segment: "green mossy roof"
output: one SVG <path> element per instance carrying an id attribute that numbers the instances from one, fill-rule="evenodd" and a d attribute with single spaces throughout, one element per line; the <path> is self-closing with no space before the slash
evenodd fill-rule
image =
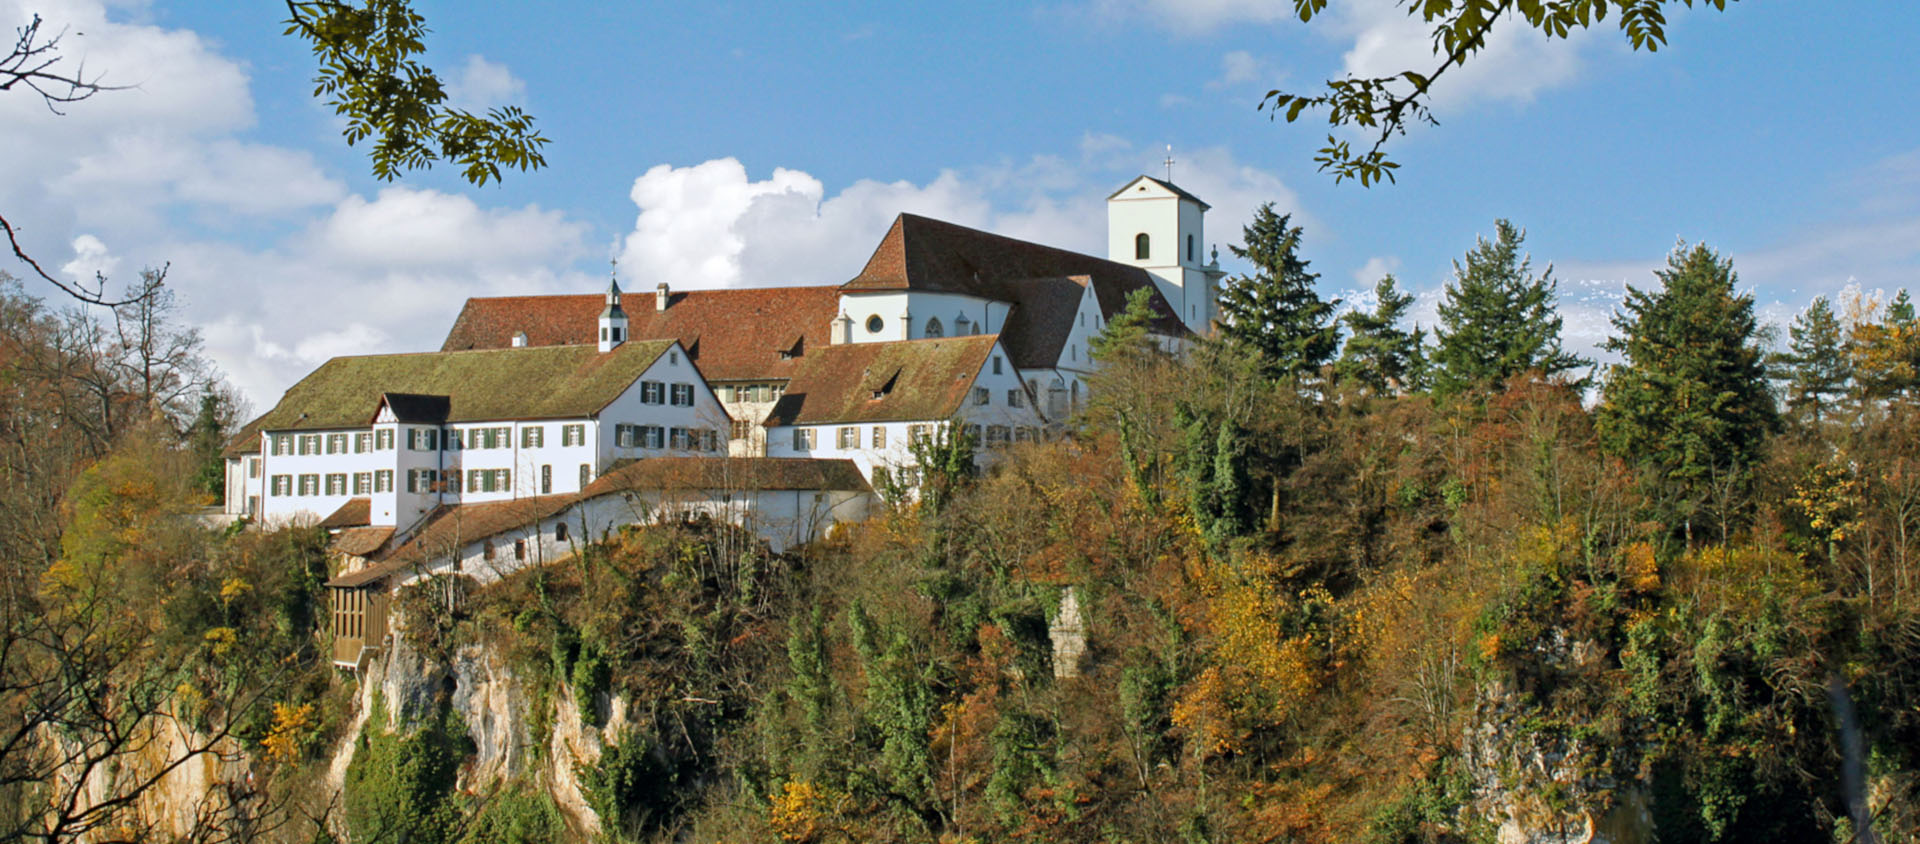
<path id="1" fill-rule="evenodd" d="M 341 357 L 329 361 L 288 390 L 276 407 L 247 427 L 255 431 L 318 430 L 367 427 L 384 393 L 403 393 L 449 397 L 447 422 L 589 417 L 619 396 L 674 343 L 670 340 L 629 342 L 603 355 L 595 346 L 579 345 Z"/>

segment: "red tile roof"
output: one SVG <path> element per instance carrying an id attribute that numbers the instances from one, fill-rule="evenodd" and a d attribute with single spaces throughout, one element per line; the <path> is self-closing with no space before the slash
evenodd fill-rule
<path id="1" fill-rule="evenodd" d="M 370 499 L 365 497 L 356 497 L 348 500 L 335 511 L 320 522 L 319 527 L 331 530 L 354 527 L 365 526 L 370 523 Z"/>
<path id="2" fill-rule="evenodd" d="M 1103 318 L 1110 319 L 1125 309 L 1127 295 L 1143 286 L 1153 290 L 1154 331 L 1174 336 L 1187 336 L 1188 330 L 1144 269 L 1062 249 L 1032 243 L 911 214 L 900 214 L 861 272 L 841 287 L 848 292 L 912 289 L 956 293 L 1001 301 L 1021 303 L 1024 291 L 1042 279 L 1086 276 L 1094 290 Z"/>
<path id="3" fill-rule="evenodd" d="M 368 557 L 383 547 L 396 531 L 392 526 L 347 527 L 333 537 L 331 548 L 336 552 L 351 556 Z"/>
<path id="4" fill-rule="evenodd" d="M 709 381 L 778 380 L 788 378 L 800 355 L 828 345 L 832 319 L 837 315 L 839 290 L 833 287 L 785 287 L 777 288 L 671 291 L 666 310 L 657 310 L 654 296 L 632 291 L 622 296 L 632 339 L 678 339 Z M 605 301 L 602 295 L 469 298 L 443 344 L 443 351 L 509 347 L 515 332 L 526 332 L 530 346 L 597 343 L 598 318 Z"/>
<path id="5" fill-rule="evenodd" d="M 395 573 L 408 571 L 462 552 L 467 544 L 533 523 L 559 512 L 578 499 L 576 494 L 563 494 L 500 501 L 446 506 L 437 509 L 412 537 L 388 554 L 378 563 L 328 581 L 327 586 L 338 587 L 360 586 Z"/>
<path id="6" fill-rule="evenodd" d="M 831 423 L 939 420 L 949 418 L 960 408 L 998 339 L 995 334 L 940 339 L 839 345 L 809 357 L 788 384 L 784 394 L 769 413 L 765 426 L 826 424 Z"/>

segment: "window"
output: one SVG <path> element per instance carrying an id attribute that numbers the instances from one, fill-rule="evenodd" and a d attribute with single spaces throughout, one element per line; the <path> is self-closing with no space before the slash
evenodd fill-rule
<path id="1" fill-rule="evenodd" d="M 557 521 L 554 525 L 553 530 L 553 534 L 555 542 L 560 542 L 567 541 L 569 535 L 568 524 L 564 521 Z"/>
<path id="2" fill-rule="evenodd" d="M 270 494 L 274 496 L 283 496 L 290 495 L 292 491 L 292 476 L 287 474 L 271 475 L 270 482 Z"/>
<path id="3" fill-rule="evenodd" d="M 511 470 L 507 469 L 493 470 L 494 480 L 494 491 L 508 492 L 512 490 Z"/>
<path id="4" fill-rule="evenodd" d="M 292 435 L 279 434 L 270 436 L 270 447 L 272 456 L 286 456 L 293 454 L 293 439 Z"/>
<path id="5" fill-rule="evenodd" d="M 669 352 L 669 365 L 677 365 L 679 362 L 679 356 L 678 352 Z"/>
<path id="6" fill-rule="evenodd" d="M 940 338 L 944 336 L 944 327 L 939 319 L 935 318 L 929 318 L 924 330 L 924 336 L 928 338 Z"/>
<path id="7" fill-rule="evenodd" d="M 615 425 L 615 446 L 622 448 L 632 448 L 638 446 L 640 426 L 622 423 Z"/>
<path id="8" fill-rule="evenodd" d="M 487 470 L 475 469 L 471 469 L 467 471 L 467 491 L 471 493 L 476 493 L 485 491 L 485 484 L 488 474 Z"/>
<path id="9" fill-rule="evenodd" d="M 358 432 L 353 435 L 353 453 L 359 454 L 369 452 L 372 447 L 372 436 L 371 432 Z"/>
<path id="10" fill-rule="evenodd" d="M 495 546 L 491 539 L 489 539 L 483 542 L 482 555 L 484 560 L 490 561 L 494 559 L 495 553 Z"/>
<path id="11" fill-rule="evenodd" d="M 408 428 L 407 433 L 408 450 L 414 450 L 429 451 L 437 449 L 437 430 L 430 428 Z"/>
<path id="12" fill-rule="evenodd" d="M 880 333 L 884 327 L 884 320 L 876 314 L 870 316 L 866 322 L 866 328 L 869 333 L 876 334 Z"/>
<path id="13" fill-rule="evenodd" d="M 738 393 L 737 388 L 731 385 L 721 385 L 717 389 L 719 399 L 724 403 L 731 403 L 736 401 Z"/>
<path id="14" fill-rule="evenodd" d="M 840 449 L 853 449 L 858 447 L 859 441 L 859 431 L 857 427 L 848 426 L 839 428 L 837 432 L 838 439 L 837 444 Z"/>
<path id="15" fill-rule="evenodd" d="M 652 404 L 656 405 L 664 403 L 664 384 L 660 382 L 644 381 L 641 384 L 641 403 L 646 404 Z"/>
<path id="16" fill-rule="evenodd" d="M 611 340 L 616 343 L 622 341 L 623 328 L 614 325 L 611 330 Z"/>
<path id="17" fill-rule="evenodd" d="M 974 443 L 981 443 L 982 435 L 982 430 L 980 424 L 971 424 L 966 426 L 965 433 L 969 440 Z"/>
<path id="18" fill-rule="evenodd" d="M 348 444 L 348 436 L 344 433 L 337 433 L 326 435 L 326 454 L 341 454 L 347 452 Z"/>
<path id="19" fill-rule="evenodd" d="M 451 494 L 460 494 L 462 489 L 461 478 L 461 469 L 447 469 L 442 471 L 440 481 L 444 492 Z"/>
<path id="20" fill-rule="evenodd" d="M 258 478 L 260 475 L 260 461 L 256 458 L 250 458 L 246 459 L 247 473 L 248 478 Z"/>
<path id="21" fill-rule="evenodd" d="M 998 375 L 1002 374 L 1002 358 L 996 355 L 992 360 L 992 370 L 993 374 Z"/>
<path id="22" fill-rule="evenodd" d="M 925 424 L 914 424 L 908 426 L 908 439 L 910 444 L 916 444 L 930 440 L 932 436 L 932 426 Z"/>
<path id="23" fill-rule="evenodd" d="M 641 440 L 643 447 L 651 449 L 659 449 L 663 447 L 664 429 L 660 426 L 641 426 Z"/>
<path id="24" fill-rule="evenodd" d="M 871 427 L 871 447 L 875 449 L 880 449 L 885 447 L 886 443 L 886 427 L 879 425 Z"/>
<path id="25" fill-rule="evenodd" d="M 716 452 L 720 450 L 719 439 L 717 431 L 710 429 L 702 429 L 698 431 L 701 447 L 708 452 Z"/>
<path id="26" fill-rule="evenodd" d="M 525 540 L 515 540 L 514 545 L 514 557 L 516 561 L 524 561 L 526 558 L 526 544 Z"/>
<path id="27" fill-rule="evenodd" d="M 1022 406 L 1022 391 L 1016 388 L 1007 390 L 1007 403 L 1009 407 L 1018 408 Z"/>
<path id="28" fill-rule="evenodd" d="M 521 448 L 538 448 L 544 446 L 544 426 L 537 425 L 523 428 L 521 432 Z"/>
<path id="29" fill-rule="evenodd" d="M 1011 439 L 1009 426 L 1001 425 L 991 425 L 986 427 L 986 445 L 991 448 L 1004 448 Z"/>
<path id="30" fill-rule="evenodd" d="M 434 471 L 430 469 L 408 469 L 405 475 L 405 491 L 409 493 L 425 493 L 432 490 Z"/>
<path id="31" fill-rule="evenodd" d="M 381 450 L 390 450 L 394 448 L 394 429 L 379 429 L 374 432 L 374 448 L 376 451 Z"/>
<path id="32" fill-rule="evenodd" d="M 371 493 L 372 489 L 372 472 L 360 472 L 353 475 L 352 495 L 366 495 Z"/>
<path id="33" fill-rule="evenodd" d="M 303 456 L 321 454 L 321 436 L 317 434 L 299 436 L 299 454 Z"/>
<path id="34" fill-rule="evenodd" d="M 1186 257 L 1189 262 L 1195 260 L 1195 239 L 1194 235 L 1190 234 L 1186 236 Z"/>
<path id="35" fill-rule="evenodd" d="M 577 446 L 584 445 L 585 441 L 584 433 L 586 427 L 582 424 L 570 424 L 562 426 L 562 446 Z"/>
<path id="36" fill-rule="evenodd" d="M 1034 440 L 1034 429 L 1028 426 L 1021 426 L 1016 428 L 1014 432 L 1016 442 L 1030 442 Z"/>
<path id="37" fill-rule="evenodd" d="M 977 387 L 974 391 L 974 404 L 983 406 L 990 404 L 990 389 L 983 387 Z"/>
<path id="38" fill-rule="evenodd" d="M 793 433 L 793 449 L 798 450 L 810 450 L 814 448 L 814 430 L 810 428 L 794 428 Z"/>
<path id="39" fill-rule="evenodd" d="M 687 429 L 678 427 L 674 427 L 670 429 L 670 436 L 669 441 L 670 447 L 676 450 L 687 450 L 691 448 L 691 441 Z"/>
<path id="40" fill-rule="evenodd" d="M 543 495 L 552 493 L 552 465 L 542 465 L 541 470 L 540 490 Z"/>
<path id="41" fill-rule="evenodd" d="M 730 427 L 730 437 L 733 439 L 747 439 L 750 437 L 753 423 L 747 420 L 732 420 Z"/>
<path id="42" fill-rule="evenodd" d="M 320 484 L 320 476 L 316 473 L 298 474 L 298 496 L 313 496 L 319 494 Z"/>
<path id="43" fill-rule="evenodd" d="M 1144 233 L 1138 233 L 1135 239 L 1135 256 L 1136 260 L 1147 260 L 1150 256 L 1150 239 L 1148 234 Z"/>
<path id="44" fill-rule="evenodd" d="M 325 476 L 325 494 L 331 496 L 347 495 L 348 476 L 344 473 L 330 473 Z"/>
<path id="45" fill-rule="evenodd" d="M 374 477 L 375 493 L 385 493 L 392 492 L 394 487 L 394 470 L 383 469 L 376 471 Z"/>
<path id="46" fill-rule="evenodd" d="M 694 405 L 694 390 L 691 384 L 677 383 L 672 385 L 671 404 L 678 406 L 686 406 L 690 407 Z"/>
<path id="47" fill-rule="evenodd" d="M 581 464 L 578 471 L 579 481 L 579 486 L 582 490 L 591 482 L 591 466 L 588 464 Z"/>

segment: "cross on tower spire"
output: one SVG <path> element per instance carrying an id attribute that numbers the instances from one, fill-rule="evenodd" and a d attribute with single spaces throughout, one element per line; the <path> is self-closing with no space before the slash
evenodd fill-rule
<path id="1" fill-rule="evenodd" d="M 1174 160 L 1171 154 L 1171 145 L 1167 144 L 1167 156 L 1164 162 L 1166 169 L 1166 181 L 1172 184 L 1172 172 Z"/>

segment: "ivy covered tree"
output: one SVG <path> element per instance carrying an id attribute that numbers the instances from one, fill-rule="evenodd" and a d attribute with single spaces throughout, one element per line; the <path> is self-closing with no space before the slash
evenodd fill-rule
<path id="1" fill-rule="evenodd" d="M 1312 376 L 1331 360 L 1338 346 L 1338 326 L 1334 317 L 1339 300 L 1323 300 L 1314 288 L 1319 275 L 1308 271 L 1308 262 L 1298 256 L 1302 227 L 1290 225 L 1290 215 L 1276 214 L 1270 202 L 1257 209 L 1253 222 L 1243 228 L 1244 246 L 1230 246 L 1234 254 L 1254 264 L 1253 274 L 1229 279 L 1220 292 L 1221 335 L 1224 340 L 1252 352 L 1269 378 Z"/>
<path id="2" fill-rule="evenodd" d="M 1556 288 L 1551 266 L 1534 276 L 1530 257 L 1521 252 L 1526 232 L 1505 219 L 1498 219 L 1494 241 L 1479 238 L 1462 262 L 1454 263 L 1454 279 L 1447 287 L 1439 310 L 1438 345 L 1433 354 L 1434 389 L 1445 394 L 1497 386 L 1513 376 L 1534 370 L 1545 377 L 1555 377 L 1592 363 L 1561 349 L 1562 320 L 1555 308 Z"/>
<path id="3" fill-rule="evenodd" d="M 1772 361 L 1785 385 L 1787 409 L 1791 416 L 1819 425 L 1848 391 L 1852 376 L 1845 334 L 1826 297 L 1816 297 L 1806 311 L 1797 316 L 1789 328 L 1789 346 L 1787 351 L 1773 356 Z"/>
<path id="4" fill-rule="evenodd" d="M 1336 375 L 1341 381 L 1358 385 L 1379 394 L 1422 392 L 1426 389 L 1425 330 L 1416 326 L 1410 333 L 1398 326 L 1416 299 L 1412 294 L 1398 291 L 1393 275 L 1387 275 L 1378 282 L 1375 289 L 1376 306 L 1372 311 L 1352 310 L 1340 317 L 1349 333 L 1335 366 Z"/>
<path id="5" fill-rule="evenodd" d="M 1623 309 L 1612 321 L 1619 333 L 1604 346 L 1623 355 L 1625 361 L 1609 370 L 1596 422 L 1605 448 L 1640 468 L 1644 487 L 1659 517 L 1692 541 L 1694 524 L 1703 517 L 1719 516 L 1723 536 L 1731 514 L 1714 504 L 1736 497 L 1777 419 L 1757 340 L 1752 296 L 1735 292 L 1736 277 L 1731 264 L 1703 244 L 1676 248 L 1664 270 L 1656 271 L 1663 289 L 1652 293 L 1629 287 Z"/>

